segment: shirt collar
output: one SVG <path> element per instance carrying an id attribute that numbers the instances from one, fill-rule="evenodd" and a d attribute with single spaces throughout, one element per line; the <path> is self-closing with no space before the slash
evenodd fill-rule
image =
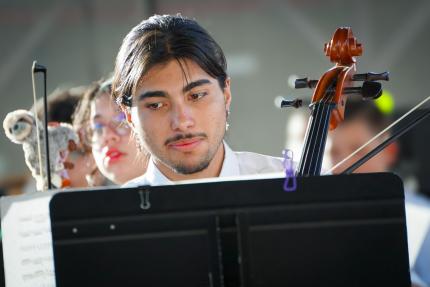
<path id="1" fill-rule="evenodd" d="M 148 163 L 147 169 L 145 174 L 146 180 L 147 180 L 149 185 L 169 185 L 174 183 L 166 177 L 156 166 L 153 160 L 153 159 L 152 155 Z"/>
<path id="2" fill-rule="evenodd" d="M 239 176 L 240 174 L 239 163 L 236 155 L 231 149 L 225 142 L 223 142 L 224 146 L 224 151 L 225 151 L 224 155 L 224 159 L 221 171 L 219 177 L 234 176 Z"/>
<path id="3" fill-rule="evenodd" d="M 224 150 L 224 158 L 223 163 L 219 177 L 236 176 L 240 175 L 239 163 L 236 155 L 227 144 L 223 140 Z M 166 177 L 156 166 L 154 162 L 152 156 L 148 164 L 147 170 L 145 176 L 147 180 L 149 185 L 170 185 L 174 183 Z"/>

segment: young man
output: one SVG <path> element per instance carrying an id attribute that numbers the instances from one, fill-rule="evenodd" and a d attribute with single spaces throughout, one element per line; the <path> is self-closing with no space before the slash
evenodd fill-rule
<path id="1" fill-rule="evenodd" d="M 113 95 L 122 107 L 138 140 L 151 155 L 147 171 L 144 175 L 128 183 L 127 186 L 168 184 L 173 181 L 214 177 L 232 176 L 282 171 L 282 163 L 280 159 L 247 152 L 241 153 L 234 153 L 223 140 L 226 129 L 231 100 L 230 81 L 226 72 L 226 61 L 222 50 L 210 35 L 195 21 L 179 16 L 166 15 L 162 16 L 156 15 L 142 22 L 132 29 L 124 40 L 117 57 L 113 85 Z"/>

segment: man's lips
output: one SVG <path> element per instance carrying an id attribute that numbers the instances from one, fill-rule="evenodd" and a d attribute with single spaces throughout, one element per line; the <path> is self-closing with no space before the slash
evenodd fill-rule
<path id="1" fill-rule="evenodd" d="M 165 144 L 167 148 L 176 150 L 182 152 L 190 152 L 194 150 L 200 143 L 204 141 L 207 137 L 205 133 L 189 133 L 187 134 L 178 134 L 166 140 Z"/>
<path id="2" fill-rule="evenodd" d="M 170 148 L 184 152 L 193 150 L 193 149 L 201 143 L 203 139 L 199 137 L 194 137 L 196 138 L 189 138 L 175 141 L 168 144 L 167 146 Z"/>

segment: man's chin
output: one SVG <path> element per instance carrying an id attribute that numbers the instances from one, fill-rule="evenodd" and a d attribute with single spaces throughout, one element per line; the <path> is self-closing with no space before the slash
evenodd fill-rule
<path id="1" fill-rule="evenodd" d="M 173 171 L 176 173 L 182 174 L 185 175 L 189 175 L 197 173 L 202 171 L 206 169 L 209 165 L 210 161 L 206 161 L 196 164 L 191 164 L 187 165 L 183 164 L 174 164 L 172 167 Z"/>

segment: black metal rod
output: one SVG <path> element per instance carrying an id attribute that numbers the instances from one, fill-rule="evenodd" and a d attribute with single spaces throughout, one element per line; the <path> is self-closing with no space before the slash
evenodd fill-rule
<path id="1" fill-rule="evenodd" d="M 35 64 L 33 68 L 33 73 L 37 73 L 39 72 L 43 73 L 44 83 L 44 92 L 43 96 L 44 110 L 44 133 L 46 161 L 46 169 L 48 185 L 48 189 L 52 188 L 51 178 L 50 163 L 49 144 L 48 123 L 47 99 L 47 71 L 46 67 L 43 66 L 38 64 Z"/>
<path id="2" fill-rule="evenodd" d="M 44 78 L 44 134 L 45 142 L 46 162 L 47 177 L 48 183 L 48 189 L 51 189 L 52 187 L 51 179 L 50 162 L 49 146 L 48 121 L 47 100 L 47 71 L 45 68 L 43 72 Z"/>
<path id="3" fill-rule="evenodd" d="M 409 124 L 400 129 L 392 135 L 392 136 L 376 147 L 374 149 L 358 160 L 353 164 L 342 172 L 340 173 L 343 174 L 350 174 L 378 153 L 395 140 L 411 129 L 419 123 L 430 115 L 430 109 L 425 111 L 426 112 L 419 116 L 415 119 Z"/>

